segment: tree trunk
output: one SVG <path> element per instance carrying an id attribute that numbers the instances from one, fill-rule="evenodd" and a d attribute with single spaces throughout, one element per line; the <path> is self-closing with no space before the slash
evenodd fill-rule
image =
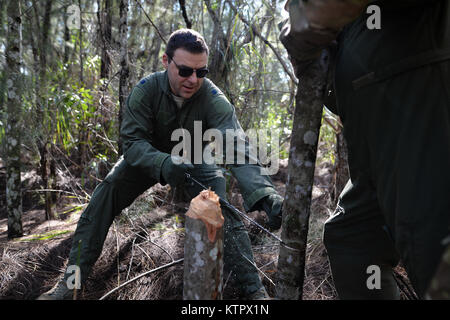
<path id="1" fill-rule="evenodd" d="M 154 42 L 153 40 L 154 45 L 152 46 L 153 50 L 152 51 L 150 55 L 149 53 L 148 64 L 149 65 L 152 58 L 153 58 L 153 61 L 152 68 L 151 72 L 155 72 L 158 71 L 160 63 L 159 53 L 161 48 L 162 40 L 158 37 L 154 36 Z"/>
<path id="2" fill-rule="evenodd" d="M 119 27 L 120 49 L 120 64 L 121 66 L 119 84 L 119 114 L 118 119 L 119 131 L 122 121 L 122 113 L 125 106 L 126 100 L 129 93 L 128 82 L 129 73 L 128 56 L 128 47 L 127 26 L 128 0 L 120 0 L 120 23 Z M 119 155 L 123 154 L 122 153 L 122 144 L 119 137 Z"/>
<path id="3" fill-rule="evenodd" d="M 83 22 L 82 9 L 81 0 L 79 0 L 78 3 L 80 15 L 79 21 L 80 25 L 79 34 L 79 55 L 80 69 L 80 73 L 79 77 L 80 81 L 80 85 L 84 83 L 84 66 L 83 47 Z"/>
<path id="4" fill-rule="evenodd" d="M 47 88 L 47 69 L 50 64 L 50 68 L 53 60 L 53 50 L 51 50 L 51 44 L 49 41 L 51 26 L 51 13 L 53 0 L 47 0 L 45 7 L 42 35 L 43 48 L 43 52 L 45 56 L 41 70 L 42 74 L 41 81 L 45 81 L 45 87 L 41 87 L 45 89 Z M 54 154 L 54 144 L 51 138 L 54 134 L 55 128 L 54 122 L 51 127 L 51 132 L 49 144 L 49 148 L 47 151 L 47 160 L 49 164 L 48 176 L 48 184 L 47 188 L 54 190 L 58 189 L 57 185 L 56 168 L 56 162 L 53 156 Z M 48 196 L 50 200 L 49 206 L 48 217 L 51 219 L 57 218 L 57 215 L 53 208 L 57 201 L 58 194 L 50 191 Z M 55 115 L 57 112 L 55 104 L 50 104 L 50 115 Z M 51 116 L 50 121 L 54 121 Z"/>
<path id="5" fill-rule="evenodd" d="M 100 78 L 109 78 L 111 63 L 110 57 L 108 53 L 108 49 L 110 48 L 112 36 L 112 28 L 111 5 L 111 0 L 104 0 L 103 12 L 100 15 L 100 19 L 99 24 L 100 22 L 101 38 L 102 47 L 101 56 L 101 67 Z M 99 11 L 100 9 L 100 0 L 99 2 Z"/>
<path id="6" fill-rule="evenodd" d="M 40 71 L 41 75 L 40 74 L 41 81 L 45 78 L 46 70 L 47 65 L 48 55 L 51 54 L 51 50 L 49 50 L 49 36 L 51 24 L 50 16 L 52 7 L 52 0 L 47 0 L 45 4 L 44 19 L 43 19 L 41 40 L 40 42 L 40 61 L 41 67 Z"/>
<path id="7" fill-rule="evenodd" d="M 212 20 L 214 25 L 211 42 L 211 47 L 209 69 L 210 71 L 208 77 L 217 85 L 224 87 L 224 83 L 225 84 L 229 66 L 228 67 L 226 59 L 232 59 L 229 57 L 225 57 L 224 55 L 227 50 L 227 40 L 226 36 L 223 31 L 221 20 L 221 12 L 222 4 L 221 0 L 217 5 L 217 9 L 213 9 L 213 8 L 209 0 L 204 0 L 205 4 Z"/>
<path id="8" fill-rule="evenodd" d="M 0 1 L 0 36 L 3 37 L 4 37 L 5 32 L 4 29 L 4 16 L 5 6 L 6 2 L 4 1 Z"/>
<path id="9" fill-rule="evenodd" d="M 21 74 L 22 36 L 22 20 L 21 15 L 20 0 L 8 2 L 7 14 L 8 12 L 8 28 L 6 53 L 7 83 L 7 116 L 5 132 L 6 136 L 6 196 L 8 220 L 8 238 L 19 237 L 23 235 L 22 220 L 22 202 L 21 179 L 21 167 L 20 163 L 22 123 L 21 120 L 22 98 L 22 78 Z"/>
<path id="10" fill-rule="evenodd" d="M 288 177 L 285 200 L 283 206 L 282 229 L 281 239 L 290 247 L 296 249 L 295 251 L 281 245 L 278 261 L 278 283 L 276 289 L 277 298 L 284 300 L 302 299 L 304 277 L 305 259 L 313 183 L 318 139 L 321 123 L 324 96 L 325 92 L 328 66 L 328 57 L 322 57 L 310 65 L 299 78 L 296 99 L 296 107 L 294 117 L 290 148 L 288 170 Z"/>
<path id="11" fill-rule="evenodd" d="M 38 148 L 40 155 L 40 173 L 44 189 L 55 189 L 56 176 L 51 168 L 55 167 L 54 161 L 51 157 L 49 149 L 52 149 L 50 140 L 53 131 L 48 132 L 47 128 L 52 126 L 47 126 L 47 121 L 52 121 L 51 117 L 48 117 L 47 114 L 55 114 L 56 110 L 50 110 L 46 109 L 45 94 L 47 79 L 48 54 L 52 50 L 49 50 L 49 36 L 51 25 L 51 18 L 52 0 L 46 0 L 44 8 L 44 16 L 41 27 L 39 9 L 37 1 L 33 1 L 35 15 L 38 47 L 33 49 L 37 75 L 36 86 L 36 93 L 37 115 L 38 123 L 41 124 L 39 141 L 38 142 Z M 45 216 L 47 220 L 57 218 L 53 210 L 53 205 L 56 200 L 55 195 L 50 192 L 44 192 L 45 206 Z M 34 41 L 31 41 L 33 48 L 34 46 Z"/>
<path id="12" fill-rule="evenodd" d="M 70 38 L 70 31 L 67 20 L 68 20 L 68 17 L 67 10 L 64 10 L 63 16 L 64 22 L 64 46 L 63 61 L 64 65 L 68 63 L 69 62 L 70 54 L 70 48 L 69 44 L 71 39 Z"/>
<path id="13" fill-rule="evenodd" d="M 6 110 L 5 105 L 5 98 L 6 78 L 6 74 L 4 68 L 0 71 L 0 121 L 5 124 L 5 120 L 4 118 Z M 4 38 L 6 33 L 4 29 L 4 13 L 6 6 L 4 1 L 0 1 L 0 38 Z M 5 150 L 3 149 L 4 145 L 0 143 L 0 154 L 5 154 Z"/>
<path id="14" fill-rule="evenodd" d="M 183 296 L 183 300 L 222 300 L 223 278 L 223 228 L 218 229 L 214 242 L 209 241 L 205 225 L 201 220 L 195 219 L 186 216 L 185 225 L 186 233 L 184 255 L 184 273 Z"/>

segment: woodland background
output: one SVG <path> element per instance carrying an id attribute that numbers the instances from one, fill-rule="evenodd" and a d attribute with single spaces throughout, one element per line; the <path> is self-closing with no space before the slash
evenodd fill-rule
<path id="1" fill-rule="evenodd" d="M 297 82 L 285 50 L 279 40 L 279 24 L 286 15 L 282 10 L 285 1 L 205 0 L 201 1 L 83 0 L 2 1 L 0 5 L 0 226 L 0 298 L 33 299 L 53 285 L 63 270 L 76 223 L 94 188 L 107 174 L 121 153 L 118 137 L 121 109 L 130 90 L 139 79 L 152 72 L 162 70 L 161 57 L 170 33 L 180 28 L 191 27 L 203 34 L 210 49 L 208 77 L 218 85 L 234 105 L 243 129 L 280 129 L 280 172 L 272 179 L 282 195 L 285 191 L 287 162 Z M 143 271 L 174 260 L 183 255 L 183 216 L 187 205 L 177 201 L 167 186 L 156 185 L 143 195 L 115 221 L 105 244 L 104 252 L 95 267 L 82 299 L 97 299 L 113 288 Z M 307 257 L 305 299 L 332 299 L 336 297 L 323 246 L 320 240 L 323 222 L 334 209 L 337 195 L 348 177 L 345 168 L 339 119 L 325 110 L 320 134 Z M 183 267 L 176 266 L 145 278 L 107 297 L 114 299 L 180 299 Z M 277 248 L 269 238 L 248 226 L 256 260 L 269 293 L 273 293 Z M 230 202 L 242 209 L 242 200 L 232 177 L 228 175 Z M 7 225 L 9 211 L 22 223 L 13 229 Z M 264 216 L 256 211 L 252 218 L 263 220 Z M 13 195 L 8 201 L 6 193 L 7 184 Z M 232 287 L 228 286 L 228 297 L 234 297 Z"/>

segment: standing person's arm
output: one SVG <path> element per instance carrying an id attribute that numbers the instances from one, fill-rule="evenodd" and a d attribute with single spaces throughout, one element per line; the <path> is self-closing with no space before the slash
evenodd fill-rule
<path id="1" fill-rule="evenodd" d="M 285 10 L 289 12 L 289 18 L 283 21 L 282 29 L 280 35 L 280 40 L 286 48 L 288 52 L 297 77 L 301 74 L 303 69 L 312 61 L 318 58 L 321 52 L 336 39 L 343 27 L 357 18 L 370 1 L 368 0 L 311 0 L 307 1 L 297 0 L 290 0 L 286 2 Z"/>

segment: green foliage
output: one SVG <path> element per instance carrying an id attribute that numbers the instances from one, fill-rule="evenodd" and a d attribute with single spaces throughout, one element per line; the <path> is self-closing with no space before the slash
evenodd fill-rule
<path id="1" fill-rule="evenodd" d="M 94 82 L 91 88 L 86 88 L 86 83 L 81 83 L 70 78 L 68 74 L 73 65 L 64 65 L 59 62 L 58 67 L 51 75 L 44 98 L 46 102 L 44 110 L 44 130 L 46 135 L 50 137 L 50 142 L 57 146 L 70 157 L 80 153 L 85 148 L 90 169 L 97 169 L 100 162 L 104 162 L 108 160 L 114 161 L 116 157 L 114 145 L 104 143 L 104 139 L 111 141 L 117 140 L 116 124 L 117 118 L 113 112 L 110 118 L 105 118 L 99 105 L 100 95 L 105 93 L 99 91 L 101 82 Z M 100 58 L 95 55 L 86 58 L 84 65 L 84 74 L 93 80 L 100 67 Z"/>
<path id="2" fill-rule="evenodd" d="M 49 98 L 49 102 L 53 102 L 57 105 L 56 112 L 56 126 L 57 128 L 55 137 L 68 153 L 80 142 L 79 138 L 84 135 L 89 130 L 95 115 L 95 107 L 93 103 L 93 97 L 90 93 L 90 90 L 73 85 L 70 91 L 61 90 L 59 98 L 62 100 L 53 101 L 53 98 Z M 81 141 L 81 143 L 93 143 L 88 141 Z"/>
<path id="3" fill-rule="evenodd" d="M 27 242 L 40 241 L 49 240 L 65 234 L 70 233 L 73 231 L 71 230 L 60 230 L 56 231 L 50 231 L 46 233 L 40 234 L 34 234 L 33 236 L 29 237 L 23 237 L 15 241 L 22 242 Z"/>
<path id="4" fill-rule="evenodd" d="M 43 29 L 36 26 L 36 21 L 42 24 L 45 8 L 43 3 L 36 2 L 37 8 L 24 11 L 23 67 L 27 85 L 24 93 L 25 129 L 23 142 L 38 156 L 36 142 L 41 141 L 55 146 L 63 153 L 58 155 L 83 167 L 83 182 L 91 175 L 102 177 L 101 171 L 117 160 L 119 73 L 121 69 L 119 45 L 120 37 L 117 27 L 119 23 L 119 6 L 114 4 L 110 9 L 112 30 L 112 42 L 106 45 L 111 62 L 109 78 L 99 80 L 103 44 L 98 17 L 106 14 L 98 4 L 103 2 L 81 0 L 83 30 L 71 29 L 65 34 L 64 11 L 66 7 L 55 4 L 51 12 L 49 42 L 50 47 L 47 53 L 47 70 L 39 70 L 40 58 L 39 37 Z M 186 2 L 187 13 L 194 29 L 202 33 L 210 49 L 210 58 L 219 55 L 219 77 L 215 81 L 235 106 L 237 115 L 244 130 L 253 129 L 266 129 L 269 133 L 278 129 L 280 142 L 280 158 L 287 158 L 292 124 L 293 105 L 296 88 L 283 69 L 280 61 L 268 44 L 273 46 L 285 64 L 289 65 L 286 51 L 278 39 L 279 33 L 277 25 L 281 18 L 282 1 L 231 1 L 248 23 L 244 23 L 238 15 L 225 0 Z M 130 65 L 129 89 L 142 76 L 163 68 L 160 61 L 165 45 L 159 34 L 167 40 L 169 33 L 180 27 L 185 27 L 178 1 L 154 1 L 129 2 L 128 27 L 128 50 Z M 329 126 L 323 125 L 321 139 L 328 149 L 327 159 L 334 160 L 333 148 L 334 134 Z M 4 118 L 0 116 L 0 143 L 4 135 Z M 0 54 L 4 54 L 4 47 L 0 46 Z M 5 39 L 4 34 L 0 34 L 0 41 Z M 257 35 L 254 30 L 258 31 L 264 39 Z M 32 2 L 25 2 L 25 6 L 30 6 Z M 206 9 L 209 2 L 211 11 Z M 6 25 L 3 19 L 3 30 Z"/>

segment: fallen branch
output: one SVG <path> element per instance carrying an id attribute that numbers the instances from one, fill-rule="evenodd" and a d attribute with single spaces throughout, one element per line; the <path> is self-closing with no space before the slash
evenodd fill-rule
<path id="1" fill-rule="evenodd" d="M 141 274 L 123 283 L 117 287 L 103 295 L 99 300 L 103 300 L 108 296 L 124 287 L 125 286 L 139 279 L 140 278 L 152 273 L 174 265 L 180 263 L 185 260 L 182 258 L 172 262 L 159 267 L 148 271 Z"/>
<path id="2" fill-rule="evenodd" d="M 170 253 L 164 248 L 151 240 L 150 237 L 150 236 L 145 229 L 140 226 L 139 227 L 140 229 L 146 233 L 148 238 L 145 238 L 143 237 L 145 240 L 156 246 L 163 251 L 169 256 L 172 261 L 174 261 L 174 259 Z M 144 250 L 143 252 L 147 255 L 147 254 Z M 142 251 L 143 249 L 139 247 Z"/>
<path id="3" fill-rule="evenodd" d="M 243 257 L 251 264 L 266 278 L 274 287 L 276 286 L 274 282 L 262 271 L 262 267 L 260 268 L 256 265 L 257 264 L 253 262 L 244 255 L 242 254 L 240 255 Z M 271 261 L 270 263 L 272 263 Z"/>

